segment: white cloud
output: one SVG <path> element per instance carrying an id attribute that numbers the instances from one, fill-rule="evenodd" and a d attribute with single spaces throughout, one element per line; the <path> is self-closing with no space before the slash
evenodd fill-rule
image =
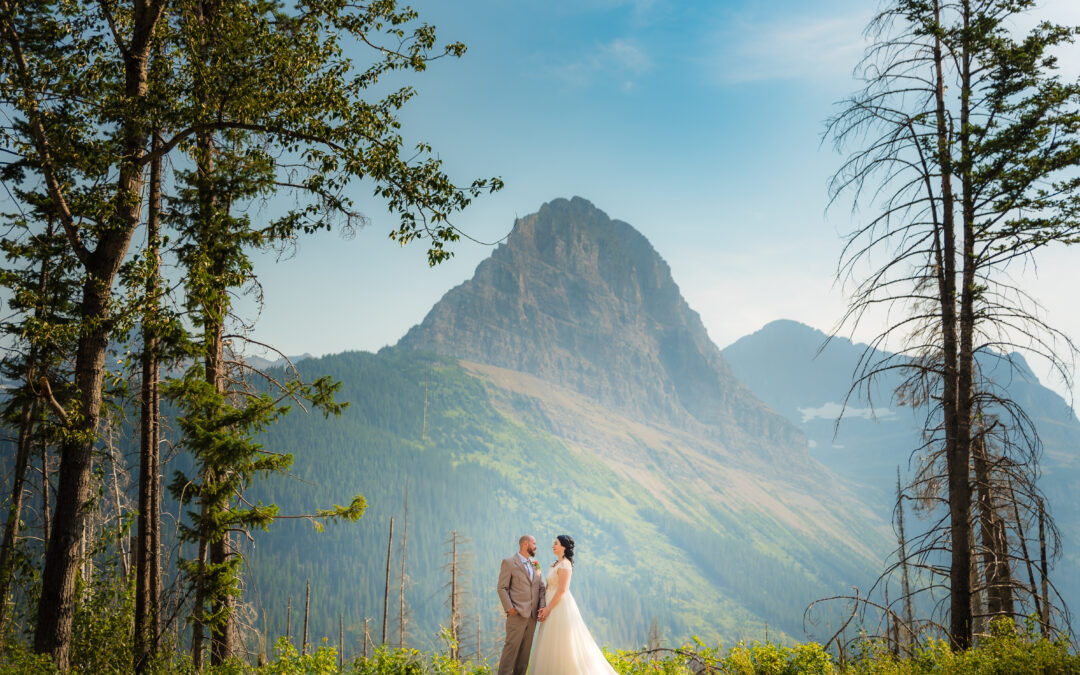
<path id="1" fill-rule="evenodd" d="M 828 16 L 726 15 L 719 26 L 708 34 L 701 54 L 706 66 L 715 81 L 721 84 L 734 84 L 760 81 L 806 79 L 818 81 L 836 78 L 849 78 L 868 45 L 864 32 L 873 15 L 869 6 L 860 11 L 839 13 Z M 1038 22 L 1046 20 L 1065 25 L 1080 26 L 1080 3 L 1076 0 L 1045 0 L 1033 11 L 1019 15 L 1012 20 L 1018 32 L 1026 32 Z M 1080 45 L 1074 44 L 1056 49 L 1062 75 L 1068 78 L 1080 77 Z"/>
<path id="2" fill-rule="evenodd" d="M 709 69 L 718 83 L 729 84 L 769 80 L 804 79 L 820 80 L 835 77 L 848 77 L 860 59 L 867 44 L 863 32 L 870 18 L 866 12 L 826 17 L 793 17 L 783 18 L 729 19 L 709 36 L 703 52 Z"/>
<path id="3" fill-rule="evenodd" d="M 600 64 L 609 64 L 631 73 L 640 75 L 649 70 L 652 66 L 649 56 L 637 45 L 631 41 L 624 39 L 617 39 L 602 46 L 598 54 L 598 60 Z"/>
<path id="4" fill-rule="evenodd" d="M 628 93 L 636 87 L 635 79 L 651 70 L 653 63 L 647 52 L 632 39 L 619 38 L 598 46 L 575 61 L 560 66 L 555 69 L 556 76 L 575 86 L 588 86 L 599 80 L 618 81 L 621 90 Z"/>
<path id="5" fill-rule="evenodd" d="M 835 402 L 829 402 L 817 408 L 798 408 L 798 412 L 802 415 L 802 423 L 817 419 L 829 421 L 835 421 L 843 412 L 844 418 L 858 418 L 879 421 L 887 421 L 897 416 L 893 410 L 881 407 L 871 408 L 860 408 L 849 406 L 845 409 L 842 404 Z M 835 445 L 832 447 L 844 447 Z"/>

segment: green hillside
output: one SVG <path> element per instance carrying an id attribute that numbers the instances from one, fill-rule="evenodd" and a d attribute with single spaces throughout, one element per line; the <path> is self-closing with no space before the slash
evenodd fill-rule
<path id="1" fill-rule="evenodd" d="M 348 353 L 302 362 L 306 374 L 330 375 L 344 384 L 341 398 L 351 404 L 341 419 L 295 413 L 276 424 L 265 440 L 268 448 L 295 454 L 294 476 L 261 483 L 251 496 L 280 505 L 283 514 L 307 513 L 362 493 L 371 505 L 359 525 L 335 526 L 320 534 L 305 520 L 283 520 L 245 547 L 257 626 L 266 612 L 271 635 L 284 634 L 287 601 L 293 598 L 292 635 L 301 633 L 305 579 L 312 581 L 312 636 L 336 636 L 339 612 L 345 618 L 346 642 L 358 650 L 366 616 L 374 639 L 380 640 L 389 518 L 396 517 L 391 586 L 390 636 L 397 641 L 397 590 L 405 496 L 408 491 L 407 601 L 410 645 L 432 645 L 440 625 L 449 623 L 449 538 L 454 529 L 463 538 L 465 595 L 464 652 L 475 652 L 478 619 L 484 655 L 493 653 L 501 636 L 501 613 L 494 589 L 500 559 L 514 552 L 518 535 L 527 532 L 537 535 L 542 565 L 553 560 L 547 545 L 556 534 L 568 533 L 577 540 L 578 562 L 573 591 L 599 641 L 621 647 L 643 644 L 653 617 L 668 638 L 700 637 L 726 641 L 763 635 L 767 621 L 771 635 L 802 636 L 802 611 L 811 600 L 868 580 L 876 569 L 872 556 L 854 555 L 821 533 L 849 527 L 839 522 L 815 533 L 798 531 L 780 512 L 739 498 L 749 480 L 732 465 L 732 485 L 700 483 L 713 474 L 705 466 L 693 477 L 680 472 L 673 455 L 693 456 L 692 440 L 662 429 L 635 431 L 634 422 L 609 412 L 604 422 L 635 433 L 641 456 L 611 455 L 619 448 L 574 438 L 574 421 L 551 400 L 558 388 L 545 386 L 541 396 L 511 390 L 446 356 L 387 349 L 378 354 Z M 579 401 L 568 401 L 585 428 L 595 428 L 604 411 Z M 857 539 L 881 537 L 879 523 L 869 522 Z M 635 478 L 645 455 L 657 464 Z M 858 523 L 864 515 L 854 514 L 845 522 Z"/>

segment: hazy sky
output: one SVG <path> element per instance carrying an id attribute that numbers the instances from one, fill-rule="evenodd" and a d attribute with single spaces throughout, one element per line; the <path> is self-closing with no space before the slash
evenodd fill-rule
<path id="1" fill-rule="evenodd" d="M 865 0 L 453 0 L 422 0 L 411 3 L 445 40 L 461 40 L 469 46 L 464 59 L 444 59 L 410 81 L 420 92 L 403 115 L 407 138 L 432 142 L 452 177 L 463 184 L 476 177 L 498 175 L 507 182 L 503 192 L 479 198 L 455 223 L 478 240 L 492 242 L 507 234 L 516 216 L 530 214 L 551 198 L 580 196 L 641 231 L 664 257 L 689 304 L 699 312 L 713 340 L 721 347 L 775 319 L 788 317 L 828 331 L 844 308 L 844 291 L 834 281 L 842 234 L 861 216 L 842 206 L 826 212 L 828 178 L 841 159 L 821 138 L 825 120 L 837 110 L 835 103 L 858 87 L 851 73 L 864 47 L 862 31 L 876 3 Z M 268 298 L 255 334 L 291 354 L 371 350 L 396 342 L 447 290 L 469 278 L 491 247 L 462 240 L 452 260 L 429 270 L 421 243 L 402 249 L 386 237 L 394 223 L 364 186 L 354 196 L 372 222 L 351 241 L 329 233 L 302 241 L 294 258 L 279 262 L 264 257 L 258 268 Z M 1047 252 L 1038 269 L 1013 271 L 1045 306 L 1049 320 L 1080 341 L 1078 249 Z M 1044 10 L 1058 20 L 1080 23 L 1080 2 L 1053 0 Z M 1080 55 L 1075 49 L 1063 55 L 1067 70 L 1080 73 Z"/>

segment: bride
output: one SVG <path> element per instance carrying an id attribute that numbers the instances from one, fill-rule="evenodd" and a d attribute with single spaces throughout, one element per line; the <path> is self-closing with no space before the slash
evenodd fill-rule
<path id="1" fill-rule="evenodd" d="M 546 607 L 539 611 L 540 626 L 536 635 L 529 668 L 529 675 L 617 675 L 610 665 L 592 637 L 582 618 L 575 600 L 569 591 L 569 587 L 573 568 L 574 540 L 566 535 L 559 535 L 553 543 L 552 549 L 557 559 L 546 577 Z"/>

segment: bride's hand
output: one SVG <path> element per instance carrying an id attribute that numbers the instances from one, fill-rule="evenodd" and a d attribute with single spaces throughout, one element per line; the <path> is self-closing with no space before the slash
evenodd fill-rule
<path id="1" fill-rule="evenodd" d="M 549 608 L 545 607 L 538 610 L 538 620 L 541 621 L 545 620 L 548 614 L 548 609 Z"/>

